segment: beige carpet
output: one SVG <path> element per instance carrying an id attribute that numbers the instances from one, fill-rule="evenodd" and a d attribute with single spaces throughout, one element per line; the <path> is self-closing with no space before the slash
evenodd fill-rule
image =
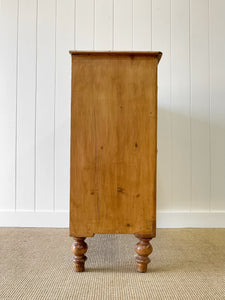
<path id="1" fill-rule="evenodd" d="M 205 299 L 225 299 L 225 229 L 157 229 L 157 237 L 152 241 L 153 251 L 148 273 L 144 274 L 137 273 L 134 259 L 136 238 L 131 235 L 97 235 L 93 238 L 88 238 L 87 242 L 89 247 L 85 273 L 75 273 L 73 269 L 72 254 L 70 250 L 72 239 L 68 237 L 68 229 L 46 229 L 0 228 L 0 299 Z"/>

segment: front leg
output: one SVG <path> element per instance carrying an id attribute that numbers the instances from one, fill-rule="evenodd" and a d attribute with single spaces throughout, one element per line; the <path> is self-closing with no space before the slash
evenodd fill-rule
<path id="1" fill-rule="evenodd" d="M 73 260 L 75 264 L 75 271 L 78 272 L 84 272 L 85 270 L 85 262 L 87 259 L 88 258 L 84 255 L 87 251 L 88 247 L 85 241 L 86 237 L 74 237 L 74 242 L 72 246 L 72 251 L 74 255 Z"/>
<path id="2" fill-rule="evenodd" d="M 152 236 L 143 234 L 136 234 L 135 236 L 140 240 L 136 245 L 136 253 L 138 254 L 136 257 L 137 267 L 137 271 L 143 273 L 145 273 L 147 270 L 147 265 L 150 261 L 150 258 L 149 260 L 148 255 L 150 255 L 153 249 L 149 241 L 152 239 Z"/>

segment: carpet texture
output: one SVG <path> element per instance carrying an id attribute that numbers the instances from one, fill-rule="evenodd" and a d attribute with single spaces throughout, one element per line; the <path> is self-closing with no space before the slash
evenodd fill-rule
<path id="1" fill-rule="evenodd" d="M 152 261 L 149 265 L 148 272 L 144 274 L 137 273 L 134 258 L 134 249 L 137 239 L 131 235 L 96 235 L 92 238 L 86 238 L 89 248 L 87 253 L 86 273 L 75 273 L 73 269 L 72 254 L 70 250 L 73 238 L 68 237 L 68 229 L 62 229 L 0 228 L 0 299 L 108 299 L 221 299 L 225 299 L 225 229 L 158 229 L 156 238 L 152 240 L 153 252 L 150 257 Z"/>

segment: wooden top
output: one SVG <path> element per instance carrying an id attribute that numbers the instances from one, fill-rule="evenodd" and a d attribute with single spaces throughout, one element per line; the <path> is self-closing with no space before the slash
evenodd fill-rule
<path id="1" fill-rule="evenodd" d="M 78 51 L 72 50 L 68 52 L 72 55 L 114 55 L 112 56 L 118 55 L 139 56 L 148 56 L 157 57 L 158 59 L 158 61 L 160 61 L 162 54 L 162 52 L 156 51 Z"/>

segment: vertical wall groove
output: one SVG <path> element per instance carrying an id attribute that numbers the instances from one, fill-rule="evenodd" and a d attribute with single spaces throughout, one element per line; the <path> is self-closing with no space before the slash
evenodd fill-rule
<path id="1" fill-rule="evenodd" d="M 209 211 L 210 195 L 210 159 L 209 146 L 210 142 L 209 135 L 209 113 L 210 109 L 209 104 L 210 101 L 209 96 L 209 55 L 208 26 L 209 22 L 208 17 L 209 14 L 208 9 L 208 1 L 202 0 L 191 1 L 191 39 L 190 43 L 191 53 L 191 109 L 192 116 L 191 120 L 192 124 L 191 128 L 192 161 L 191 160 L 192 167 L 192 202 L 191 209 L 194 211 L 204 210 Z"/>
<path id="2" fill-rule="evenodd" d="M 56 48 L 57 28 L 57 15 L 58 7 L 57 9 L 58 3 L 58 2 L 59 1 L 55 0 L 55 51 L 54 56 L 55 54 L 55 59 L 54 66 L 55 64 L 54 77 L 54 97 L 53 116 L 54 129 L 53 130 L 53 211 L 55 211 L 55 173 L 56 169 L 55 164 L 56 164 L 55 157 L 55 148 L 56 144 L 55 140 L 56 138 L 55 134 L 56 128 L 55 129 L 56 123 L 55 119 L 56 117 L 55 113 L 56 109 L 56 72 L 57 68 L 56 51 L 57 51 Z"/>
<path id="3" fill-rule="evenodd" d="M 153 47 L 152 44 L 153 46 L 152 41 L 152 30 L 153 26 L 152 17 L 152 12 L 153 8 L 152 1 L 154 0 L 150 0 L 151 2 L 150 8 L 151 10 L 151 41 L 150 50 L 153 51 Z"/>
<path id="4" fill-rule="evenodd" d="M 112 0 L 112 50 L 114 50 L 114 15 L 115 7 L 114 0 Z"/>
<path id="5" fill-rule="evenodd" d="M 17 208 L 17 147 L 18 143 L 17 138 L 17 133 L 18 107 L 18 41 L 19 23 L 19 0 L 18 0 L 17 5 L 17 33 L 16 40 L 17 38 L 16 45 L 16 89 L 15 94 L 16 92 L 15 113 L 15 198 L 14 209 L 16 212 Z"/>
<path id="6" fill-rule="evenodd" d="M 74 33 L 74 49 L 76 49 L 76 0 L 74 0 L 74 29 L 73 27 Z"/>
<path id="7" fill-rule="evenodd" d="M 35 118 L 34 122 L 35 126 L 34 135 L 34 211 L 36 211 L 36 139 L 37 131 L 36 133 L 37 128 L 36 124 L 37 120 L 36 118 L 37 104 L 37 66 L 37 53 L 38 35 L 38 0 L 36 0 L 36 50 L 35 67 L 35 112 L 34 116 Z"/>
<path id="8" fill-rule="evenodd" d="M 93 0 L 93 50 L 95 50 L 95 32 L 96 26 L 95 22 L 96 8 L 96 4 L 95 0 Z"/>
<path id="9" fill-rule="evenodd" d="M 173 137 L 172 124 L 173 120 L 172 111 L 172 35 L 171 31 L 172 13 L 172 0 L 170 0 L 170 13 L 169 11 L 170 19 L 170 35 L 169 39 L 170 45 L 169 43 L 170 53 L 170 64 L 169 68 L 170 77 L 169 81 L 170 89 L 170 109 L 169 107 L 170 115 L 170 134 L 171 148 L 170 155 L 171 153 L 170 160 L 172 165 L 173 159 L 173 155 L 172 151 L 173 147 Z M 173 172 L 172 168 L 173 168 L 171 165 L 171 171 L 170 169 L 171 175 L 170 179 L 171 191 L 171 196 L 172 202 L 171 204 L 173 209 L 174 209 L 174 205 L 173 190 Z"/>
<path id="10" fill-rule="evenodd" d="M 190 103 L 189 108 L 190 108 L 189 112 L 190 118 L 190 162 L 192 162 L 192 95 L 191 72 L 191 26 L 191 0 L 189 0 L 189 76 L 190 94 Z M 190 165 L 190 203 L 190 208 L 189 210 L 191 213 L 192 209 L 192 171 L 192 163 Z"/>
<path id="11" fill-rule="evenodd" d="M 209 57 L 209 150 L 210 160 L 209 164 L 210 172 L 210 194 L 209 209 L 210 213 L 212 209 L 212 149 L 211 145 L 212 141 L 212 130 L 211 125 L 212 121 L 211 116 L 211 108 L 212 110 L 211 103 L 211 62 L 211 25 L 210 8 L 211 10 L 210 0 L 208 0 L 208 39 Z"/>
<path id="12" fill-rule="evenodd" d="M 134 0 L 132 0 L 131 4 L 132 6 L 132 50 L 134 50 Z"/>

